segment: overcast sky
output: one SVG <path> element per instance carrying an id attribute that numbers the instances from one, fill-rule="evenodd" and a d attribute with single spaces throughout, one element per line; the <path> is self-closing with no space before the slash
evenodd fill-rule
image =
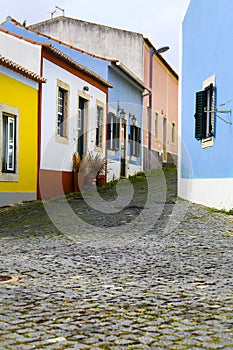
<path id="1" fill-rule="evenodd" d="M 190 0 L 118 0 L 114 1 L 108 0 L 41 0 L 37 1 L 29 0 L 0 0 L 0 21 L 2 22 L 9 15 L 21 23 L 26 19 L 27 25 L 35 23 L 51 18 L 51 14 L 55 9 L 55 5 L 64 9 L 66 16 L 112 26 L 141 33 L 149 37 L 156 48 L 169 45 L 170 50 L 163 54 L 165 58 L 178 73 L 179 69 L 179 38 L 180 28 L 182 21 Z M 56 10 L 54 16 L 63 14 L 60 10 Z"/>

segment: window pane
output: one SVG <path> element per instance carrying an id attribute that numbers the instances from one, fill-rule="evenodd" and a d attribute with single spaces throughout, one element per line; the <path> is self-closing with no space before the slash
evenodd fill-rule
<path id="1" fill-rule="evenodd" d="M 15 171 L 15 117 L 7 115 L 3 115 L 3 141 L 2 145 L 3 149 L 2 156 L 2 171 L 6 171 L 13 172 Z"/>
<path id="2" fill-rule="evenodd" d="M 96 125 L 96 146 L 98 147 L 102 147 L 102 125 L 103 109 L 102 107 L 97 106 L 97 110 Z"/>
<path id="3" fill-rule="evenodd" d="M 57 132 L 59 136 L 65 136 L 65 124 L 64 126 L 65 120 L 65 107 L 64 109 L 65 101 L 65 94 L 68 93 L 60 88 L 59 87 L 58 96 L 58 109 L 57 126 Z"/>

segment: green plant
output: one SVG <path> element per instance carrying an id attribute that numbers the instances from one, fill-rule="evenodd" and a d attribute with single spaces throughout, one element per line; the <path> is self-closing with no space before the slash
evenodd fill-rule
<path id="1" fill-rule="evenodd" d="M 104 175 L 107 168 L 108 163 L 107 159 L 101 156 L 102 155 L 98 153 L 94 154 L 90 152 L 82 159 L 82 161 L 81 168 L 84 169 L 86 174 L 93 174 L 97 176 L 100 175 Z"/>
<path id="2" fill-rule="evenodd" d="M 74 172 L 78 172 L 80 168 L 82 161 L 80 156 L 78 152 L 74 152 L 72 158 L 72 168 Z"/>

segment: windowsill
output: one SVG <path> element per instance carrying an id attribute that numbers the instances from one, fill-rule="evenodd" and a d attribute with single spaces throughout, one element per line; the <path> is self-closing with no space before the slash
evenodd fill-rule
<path id="1" fill-rule="evenodd" d="M 108 150 L 108 155 L 111 156 L 115 156 L 116 155 L 116 151 L 112 150 Z"/>
<path id="2" fill-rule="evenodd" d="M 209 138 L 202 139 L 202 147 L 203 149 L 208 147 L 212 147 L 214 144 L 214 138 L 213 136 L 211 137 L 207 137 Z"/>
<path id="3" fill-rule="evenodd" d="M 8 173 L 0 173 L 0 181 L 3 182 L 18 182 L 18 174 Z"/>
<path id="4" fill-rule="evenodd" d="M 101 153 L 103 153 L 103 147 L 99 147 L 95 145 L 94 147 L 94 151 Z"/>
<path id="5" fill-rule="evenodd" d="M 68 138 L 66 137 L 62 137 L 58 135 L 57 134 L 55 141 L 58 143 L 64 144 L 68 144 Z"/>
<path id="6" fill-rule="evenodd" d="M 131 156 L 130 159 L 131 161 L 136 162 L 138 159 L 138 157 L 136 156 Z"/>

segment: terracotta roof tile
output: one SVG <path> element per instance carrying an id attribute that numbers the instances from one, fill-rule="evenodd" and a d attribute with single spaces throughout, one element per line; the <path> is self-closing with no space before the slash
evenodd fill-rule
<path id="1" fill-rule="evenodd" d="M 22 66 L 7 58 L 0 54 L 0 65 L 4 66 L 22 75 L 35 81 L 41 83 L 45 83 L 47 80 L 45 78 L 41 77 L 36 73 Z"/>
<path id="2" fill-rule="evenodd" d="M 48 48 L 48 45 L 41 45 L 44 46 L 45 50 L 51 51 L 54 55 L 58 56 L 59 58 L 64 60 L 74 67 L 75 68 L 91 77 L 92 78 L 98 81 L 102 84 L 108 87 L 112 88 L 114 86 L 96 73 L 88 68 L 82 65 L 65 54 L 61 51 L 57 49 L 51 45 Z"/>

